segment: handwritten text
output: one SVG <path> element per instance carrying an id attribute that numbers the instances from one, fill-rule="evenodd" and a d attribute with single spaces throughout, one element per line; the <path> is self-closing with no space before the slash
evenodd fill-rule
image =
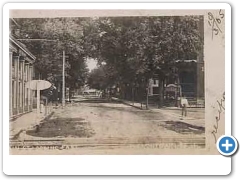
<path id="1" fill-rule="evenodd" d="M 222 114 L 225 110 L 225 93 L 223 93 L 222 98 L 219 100 L 217 100 L 217 109 L 218 113 L 215 117 L 215 123 L 213 127 L 214 128 L 212 132 L 212 133 L 214 137 L 215 142 L 216 144 L 217 140 L 216 134 L 218 133 L 219 125 L 219 121 L 221 120 L 221 116 Z"/>
<path id="2" fill-rule="evenodd" d="M 218 13 L 217 17 L 213 17 L 215 16 L 210 12 L 208 12 L 208 23 L 212 30 L 212 40 L 214 36 L 215 35 L 219 35 L 217 34 L 222 33 L 222 31 L 220 27 L 221 22 L 222 24 L 222 19 L 224 18 L 224 14 L 222 10 L 220 9 Z"/>

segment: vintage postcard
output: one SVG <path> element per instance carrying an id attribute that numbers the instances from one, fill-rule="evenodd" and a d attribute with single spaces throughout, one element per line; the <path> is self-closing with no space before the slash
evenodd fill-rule
<path id="1" fill-rule="evenodd" d="M 142 5 L 138 8 L 121 9 L 115 6 L 111 8 L 93 8 L 89 6 L 82 8 L 60 8 L 43 9 L 35 7 L 26 9 L 13 7 L 9 8 L 8 24 L 9 42 L 7 63 L 9 64 L 9 94 L 3 96 L 9 96 L 9 155 L 220 155 L 215 145 L 219 137 L 231 131 L 225 120 L 225 94 L 227 100 L 230 92 L 225 90 L 226 80 L 225 76 L 226 64 L 226 58 L 231 58 L 226 52 L 226 37 L 230 39 L 230 31 L 226 29 L 230 14 L 228 5 L 222 4 L 221 8 L 197 8 L 188 9 L 154 8 L 144 9 Z"/>

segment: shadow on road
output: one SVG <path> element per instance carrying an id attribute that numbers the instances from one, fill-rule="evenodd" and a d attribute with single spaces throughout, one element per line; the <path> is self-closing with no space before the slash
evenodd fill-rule
<path id="1" fill-rule="evenodd" d="M 170 130 L 174 131 L 178 133 L 184 134 L 189 133 L 200 134 L 205 133 L 205 128 L 200 126 L 192 125 L 184 122 L 178 121 L 164 121 L 164 124 L 160 125 L 169 130 Z"/>
<path id="2" fill-rule="evenodd" d="M 124 106 L 126 105 L 118 106 L 119 105 L 113 106 L 115 105 L 106 106 L 103 104 L 91 104 L 87 107 L 96 108 L 102 112 L 111 112 L 111 111 L 115 112 L 126 113 L 130 113 L 135 115 L 139 117 L 139 120 L 150 120 L 148 121 L 155 120 L 162 120 L 166 117 L 160 112 L 155 112 L 144 109 L 135 108 L 131 106 Z M 111 103 L 114 104 L 119 104 L 117 103 Z M 123 103 L 118 103 L 121 104 Z"/>
<path id="3" fill-rule="evenodd" d="M 32 136 L 41 137 L 89 137 L 93 136 L 95 134 L 93 130 L 88 122 L 81 118 L 54 118 L 56 119 L 51 119 L 42 121 L 34 130 L 29 130 L 25 133 Z"/>

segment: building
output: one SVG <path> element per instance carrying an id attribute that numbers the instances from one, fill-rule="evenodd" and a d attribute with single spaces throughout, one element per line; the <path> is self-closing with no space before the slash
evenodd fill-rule
<path id="1" fill-rule="evenodd" d="M 175 69 L 173 73 L 169 75 L 166 75 L 164 82 L 164 96 L 164 104 L 166 105 L 175 106 L 178 104 L 177 101 L 180 97 L 185 97 L 191 101 L 195 103 L 200 103 L 204 104 L 204 69 L 204 62 L 201 58 L 197 60 L 179 60 L 175 61 L 174 66 L 173 66 Z M 157 79 L 153 78 L 149 80 L 149 85 L 148 94 L 153 100 L 158 98 L 159 94 L 159 80 Z"/>
<path id="2" fill-rule="evenodd" d="M 179 84 L 181 88 L 182 93 L 181 95 L 186 97 L 200 99 L 204 99 L 204 62 L 199 60 L 180 60 L 176 61 L 176 67 L 178 68 L 178 72 Z"/>
<path id="3" fill-rule="evenodd" d="M 28 112 L 32 110 L 33 98 L 33 91 L 26 87 L 27 82 L 32 80 L 33 78 L 33 64 L 36 59 L 36 57 L 27 49 L 25 45 L 18 41 L 14 36 L 14 34 L 10 33 L 9 38 L 9 52 L 10 74 L 10 118 L 14 117 L 14 116 Z M 9 20 L 12 21 L 14 20 Z"/>
<path id="4" fill-rule="evenodd" d="M 164 79 L 164 102 L 167 103 L 178 105 L 177 100 L 181 97 L 185 96 L 188 100 L 193 102 L 200 106 L 200 107 L 204 106 L 205 102 L 204 101 L 205 97 L 204 68 L 204 17 L 200 16 L 198 27 L 200 35 L 200 46 L 196 55 L 193 60 L 189 58 L 184 60 L 176 60 L 173 64 L 173 73 L 165 76 Z M 157 99 L 155 98 L 159 93 L 158 80 L 153 78 L 149 87 L 149 93 L 153 98 L 151 99 Z"/>

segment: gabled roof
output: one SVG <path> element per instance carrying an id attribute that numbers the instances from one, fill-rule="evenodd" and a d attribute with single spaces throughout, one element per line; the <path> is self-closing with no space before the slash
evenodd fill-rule
<path id="1" fill-rule="evenodd" d="M 13 19 L 15 18 L 10 18 L 10 21 L 14 23 L 15 26 L 20 27 L 20 25 Z"/>
<path id="2" fill-rule="evenodd" d="M 13 43 L 28 55 L 31 59 L 31 60 L 35 61 L 36 59 L 36 57 L 27 49 L 25 45 L 24 45 L 13 37 L 12 35 L 9 35 L 9 40 Z"/>

